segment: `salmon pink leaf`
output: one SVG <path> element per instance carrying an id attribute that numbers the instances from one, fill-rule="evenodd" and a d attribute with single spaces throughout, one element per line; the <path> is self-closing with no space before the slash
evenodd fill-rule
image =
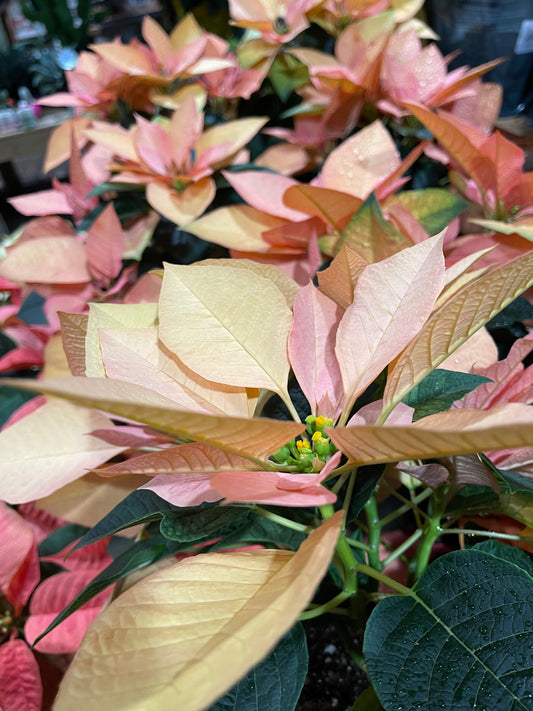
<path id="1" fill-rule="evenodd" d="M 318 282 L 320 291 L 337 303 L 345 310 L 353 301 L 353 291 L 358 278 L 364 269 L 368 264 L 357 252 L 343 245 L 332 262 L 328 267 L 317 274 Z"/>
<path id="2" fill-rule="evenodd" d="M 353 303 L 348 307 L 340 322 L 337 333 L 336 353 L 342 375 L 345 397 L 342 421 L 346 421 L 356 398 L 402 350 L 416 335 L 430 314 L 444 281 L 444 266 L 441 238 L 435 237 L 400 252 L 380 262 L 367 266 L 360 275 L 355 287 Z"/>
<path id="3" fill-rule="evenodd" d="M 294 320 L 289 336 L 288 346 L 291 365 L 299 384 L 311 407 L 311 414 L 335 418 L 338 414 L 343 393 L 341 376 L 335 353 L 335 337 L 342 311 L 338 305 L 309 283 L 297 295 L 294 306 Z"/>
<path id="4" fill-rule="evenodd" d="M 124 250 L 124 234 L 119 219 L 111 202 L 97 218 L 88 231 L 86 247 L 87 252 L 88 268 L 95 279 L 107 286 L 111 283 L 111 280 L 117 277 L 121 269 Z"/>
<path id="5" fill-rule="evenodd" d="M 109 593 L 104 591 L 92 598 L 90 602 L 78 609 L 43 639 L 35 644 L 35 640 L 45 631 L 60 612 L 79 594 L 84 590 L 94 577 L 97 571 L 90 569 L 62 572 L 44 580 L 38 587 L 32 597 L 30 605 L 30 615 L 25 625 L 25 635 L 29 644 L 33 644 L 37 651 L 54 654 L 65 654 L 74 653 L 78 648 L 87 629 L 94 619 L 107 599 Z"/>
<path id="6" fill-rule="evenodd" d="M 40 579 L 39 563 L 38 559 L 36 538 L 30 525 L 13 509 L 0 500 L 0 592 L 12 606 L 21 611 Z"/>
<path id="7" fill-rule="evenodd" d="M 33 654 L 26 643 L 20 639 L 13 639 L 0 646 L 0 707 L 5 711 L 41 711 L 43 691 L 39 666 Z"/>
<path id="8" fill-rule="evenodd" d="M 36 382 L 25 379 L 10 379 L 9 383 L 22 389 L 41 392 L 89 407 L 96 407 L 118 417 L 136 421 L 175 436 L 211 445 L 229 452 L 258 462 L 261 467 L 265 459 L 304 430 L 304 426 L 299 423 L 262 418 L 249 419 L 208 415 L 187 412 L 180 409 L 170 400 L 145 388 L 126 382 L 100 378 L 69 377 L 49 379 Z M 113 455 L 108 455 L 98 462 L 102 463 Z M 57 443 L 48 444 L 53 449 Z M 4 434 L 0 433 L 0 441 Z"/>

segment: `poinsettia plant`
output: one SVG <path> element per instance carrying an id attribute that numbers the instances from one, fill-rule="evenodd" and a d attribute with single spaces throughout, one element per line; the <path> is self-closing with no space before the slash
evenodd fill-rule
<path id="1" fill-rule="evenodd" d="M 231 2 L 228 7 L 236 34 L 231 42 L 205 31 L 190 14 L 169 33 L 146 17 L 141 40 L 94 45 L 68 75 L 69 93 L 43 99 L 43 103 L 74 106 L 79 113 L 50 139 L 47 168 L 70 156 L 70 183 L 55 181 L 50 191 L 13 199 L 16 208 L 33 219 L 7 240 L 0 265 L 3 391 L 0 479 L 1 585 L 0 707 L 12 711 L 44 705 L 37 661 L 61 659 L 62 680 L 53 709 L 206 709 L 295 710 L 307 674 L 306 623 L 322 615 L 347 626 L 347 651 L 366 673 L 369 688 L 352 702 L 354 710 L 527 708 L 531 698 L 532 552 L 533 338 L 524 325 L 532 315 L 526 296 L 533 283 L 530 219 L 532 182 L 521 149 L 492 130 L 502 92 L 479 78 L 495 64 L 449 71 L 426 25 L 415 16 L 423 2 Z M 25 322 L 25 307 L 38 294 L 46 323 Z M 11 377 L 31 367 L 38 378 Z"/>

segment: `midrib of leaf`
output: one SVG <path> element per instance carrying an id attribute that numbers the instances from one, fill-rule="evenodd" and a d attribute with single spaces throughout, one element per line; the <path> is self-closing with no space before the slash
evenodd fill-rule
<path id="1" fill-rule="evenodd" d="M 435 613 L 433 609 L 429 606 L 415 593 L 413 589 L 409 589 L 405 594 L 413 599 L 417 603 L 421 605 L 448 634 L 452 638 L 463 647 L 480 666 L 515 700 L 519 703 L 521 708 L 525 711 L 530 711 L 509 689 L 494 673 L 476 654 L 468 645 L 464 643 L 442 619 Z M 524 569 L 519 567 L 508 561 L 505 562 L 511 565 L 522 573 L 528 573 Z M 450 603 L 447 600 L 446 604 Z"/>

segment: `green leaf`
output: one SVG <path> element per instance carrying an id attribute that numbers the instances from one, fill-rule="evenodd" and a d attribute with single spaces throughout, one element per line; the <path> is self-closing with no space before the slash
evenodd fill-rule
<path id="1" fill-rule="evenodd" d="M 372 494 L 380 479 L 385 469 L 385 465 L 381 464 L 369 465 L 360 467 L 357 472 L 354 490 L 347 513 L 346 522 L 349 523 L 357 518 Z M 342 490 L 338 499 L 342 500 Z"/>
<path id="2" fill-rule="evenodd" d="M 486 540 L 476 545 L 474 549 L 480 550 L 497 558 L 520 567 L 525 571 L 533 578 L 533 560 L 525 551 L 513 546 L 503 544 L 495 540 Z"/>
<path id="3" fill-rule="evenodd" d="M 489 486 L 475 485 L 469 485 L 460 489 L 452 499 L 447 508 L 447 512 L 456 518 L 464 516 L 497 511 L 499 510 L 500 499 L 497 493 Z"/>
<path id="4" fill-rule="evenodd" d="M 486 327 L 490 330 L 505 328 L 528 319 L 533 318 L 533 305 L 525 298 L 520 296 L 487 322 Z"/>
<path id="5" fill-rule="evenodd" d="M 500 484 L 500 491 L 502 495 L 518 496 L 530 499 L 533 499 L 533 478 L 524 476 L 511 471 L 499 470 L 494 468 L 497 478 Z"/>
<path id="6" fill-rule="evenodd" d="M 383 708 L 375 692 L 374 688 L 370 686 L 365 689 L 357 698 L 353 706 L 350 711 L 383 711 Z"/>
<path id="7" fill-rule="evenodd" d="M 408 594 L 388 598 L 379 603 L 370 616 L 364 640 L 364 651 L 368 672 L 377 694 L 386 711 L 397 711 L 401 708 L 428 711 L 439 709 L 458 711 L 487 710 L 526 711 L 533 706 L 533 604 L 533 569 L 502 544 L 493 543 L 446 554 L 433 562 Z"/>
<path id="8" fill-rule="evenodd" d="M 407 209 L 430 235 L 434 235 L 441 231 L 456 217 L 468 207 L 468 203 L 458 196 L 446 190 L 437 188 L 429 188 L 422 190 L 410 190 L 402 192 L 387 200 L 387 206 L 397 204 Z"/>
<path id="9" fill-rule="evenodd" d="M 2 427 L 16 410 L 26 402 L 34 398 L 35 394 L 26 392 L 19 389 L 2 386 L 0 386 L 0 427 Z"/>
<path id="10" fill-rule="evenodd" d="M 133 192 L 131 191 L 141 192 L 145 190 L 145 185 L 127 183 L 113 182 L 104 182 L 98 185 L 97 185 L 88 193 L 86 197 L 99 196 L 111 191 L 116 192 Z"/>
<path id="11" fill-rule="evenodd" d="M 132 492 L 114 508 L 100 521 L 85 534 L 72 550 L 76 550 L 101 539 L 133 526 L 160 519 L 165 512 L 177 509 L 150 490 L 139 489 Z"/>
<path id="12" fill-rule="evenodd" d="M 235 530 L 238 521 L 249 515 L 249 510 L 243 507 L 233 506 L 216 506 L 207 508 L 185 508 L 164 513 L 160 525 L 160 532 L 166 538 L 174 541 L 185 542 L 197 541 L 213 534 L 223 535 L 224 531 L 218 529 L 224 529 L 229 532 Z"/>
<path id="13" fill-rule="evenodd" d="M 293 711 L 297 703 L 307 674 L 308 656 L 305 633 L 302 625 L 298 623 L 290 630 L 271 653 L 253 669 L 230 691 L 212 706 L 207 711 L 277 711 Z"/>
<path id="14" fill-rule="evenodd" d="M 55 530 L 42 541 L 38 547 L 38 552 L 40 557 L 55 555 L 65 548 L 70 543 L 84 535 L 89 529 L 85 526 L 76 523 L 72 523 Z"/>
<path id="15" fill-rule="evenodd" d="M 271 547 L 287 548 L 291 550 L 297 550 L 306 537 L 306 534 L 288 528 L 278 523 L 272 521 L 259 515 L 254 515 L 251 521 L 230 535 L 225 537 L 209 549 L 212 551 L 228 548 L 232 546 L 252 544 L 259 544 Z"/>
<path id="16" fill-rule="evenodd" d="M 308 69 L 300 62 L 290 55 L 286 54 L 278 54 L 275 59 L 269 71 L 269 78 L 276 93 L 282 102 L 286 102 L 294 90 L 306 83 L 309 79 Z"/>
<path id="17" fill-rule="evenodd" d="M 86 588 L 58 615 L 41 635 L 35 640 L 34 645 L 42 638 L 84 604 L 111 585 L 124 578 L 131 573 L 154 563 L 162 558 L 172 554 L 174 550 L 168 546 L 164 538 L 159 536 L 154 536 L 149 539 L 136 542 L 120 555 L 92 580 Z"/>
<path id="18" fill-rule="evenodd" d="M 343 244 L 356 252 L 368 262 L 373 263 L 381 260 L 413 244 L 409 241 L 384 218 L 383 213 L 374 193 L 371 193 L 354 215 L 344 230 L 338 244 L 338 250 Z"/>
<path id="19" fill-rule="evenodd" d="M 452 403 L 486 382 L 490 382 L 490 379 L 479 375 L 458 372 L 441 369 L 435 369 L 422 382 L 411 390 L 403 400 L 405 404 L 415 408 L 414 421 L 435 413 L 450 409 Z"/>

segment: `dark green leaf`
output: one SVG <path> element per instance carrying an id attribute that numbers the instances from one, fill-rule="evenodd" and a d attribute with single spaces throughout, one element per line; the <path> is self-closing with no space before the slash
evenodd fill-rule
<path id="1" fill-rule="evenodd" d="M 355 520 L 358 516 L 372 494 L 382 475 L 385 467 L 382 463 L 377 465 L 370 465 L 359 468 L 357 472 L 354 490 L 348 510 L 346 519 L 347 523 Z"/>
<path id="2" fill-rule="evenodd" d="M 533 579 L 533 560 L 525 551 L 513 546 L 503 544 L 495 540 L 487 540 L 480 543 L 476 544 L 475 549 L 480 550 L 488 554 L 505 561 L 513 564 L 521 568 L 529 574 Z"/>
<path id="3" fill-rule="evenodd" d="M 305 633 L 302 625 L 298 623 L 283 638 L 269 656 L 252 669 L 237 685 L 211 707 L 208 711 L 293 711 L 297 703 L 307 674 L 308 656 Z"/>
<path id="4" fill-rule="evenodd" d="M 111 585 L 124 578 L 131 573 L 147 566 L 175 552 L 167 544 L 164 538 L 158 536 L 136 542 L 120 555 L 92 580 L 86 588 L 59 614 L 42 634 L 35 640 L 35 644 L 65 619 L 91 599 Z"/>
<path id="5" fill-rule="evenodd" d="M 380 602 L 370 616 L 364 640 L 364 651 L 368 672 L 380 701 L 387 711 L 404 709 L 462 711 L 483 710 L 528 711 L 533 705 L 533 573 L 530 564 L 522 564 L 525 559 L 501 544 L 493 543 L 444 555 L 431 564 L 409 594 L 391 597 Z"/>
<path id="6" fill-rule="evenodd" d="M 174 541 L 187 542 L 197 541 L 213 534 L 222 535 L 226 532 L 234 531 L 243 522 L 244 517 L 249 517 L 250 513 L 248 509 L 236 506 L 217 506 L 212 508 L 201 509 L 195 508 L 186 508 L 164 513 L 160 525 L 160 532 L 164 537 Z"/>
<path id="7" fill-rule="evenodd" d="M 98 196 L 111 191 L 116 192 L 130 192 L 135 191 L 140 192 L 145 190 L 145 185 L 114 182 L 104 182 L 94 187 L 87 195 L 87 197 Z"/>
<path id="8" fill-rule="evenodd" d="M 491 330 L 506 328 L 524 320 L 533 318 L 533 306 L 524 296 L 520 296 L 512 302 L 489 321 L 487 322 L 486 327 Z"/>
<path id="9" fill-rule="evenodd" d="M 37 396 L 33 393 L 26 392 L 15 388 L 0 386 L 0 428 L 4 425 L 13 413 L 26 402 Z"/>
<path id="10" fill-rule="evenodd" d="M 454 515 L 455 518 L 469 514 L 473 515 L 482 512 L 494 511 L 498 510 L 499 504 L 499 498 L 497 493 L 489 486 L 473 485 L 469 485 L 460 489 L 450 502 L 447 508 L 447 512 Z"/>
<path id="11" fill-rule="evenodd" d="M 214 545 L 210 550 L 225 549 L 233 546 L 253 544 L 257 544 L 297 550 L 300 545 L 306 537 L 306 534 L 288 528 L 263 517 L 264 516 L 254 515 L 250 522 L 246 524 L 229 536 L 225 536 L 222 540 Z"/>
<path id="12" fill-rule="evenodd" d="M 139 489 L 132 492 L 113 509 L 99 522 L 85 534 L 73 549 L 74 550 L 133 526 L 160 519 L 164 513 L 176 508 L 149 490 Z"/>
<path id="13" fill-rule="evenodd" d="M 15 342 L 10 338 L 0 329 L 0 356 L 4 355 L 16 347 Z M 0 305 L 3 303 L 0 301 Z"/>
<path id="14" fill-rule="evenodd" d="M 483 383 L 490 382 L 488 378 L 478 375 L 445 370 L 437 369 L 432 372 L 404 398 L 403 402 L 415 408 L 414 421 L 432 414 L 450 409 L 453 402 L 463 397 Z"/>
<path id="15" fill-rule="evenodd" d="M 71 523 L 55 530 L 42 541 L 38 547 L 38 552 L 40 557 L 50 556 L 58 553 L 75 540 L 83 536 L 89 529 L 85 526 L 79 524 Z"/>
<path id="16" fill-rule="evenodd" d="M 496 476 L 500 485 L 500 490 L 502 495 L 518 496 L 529 499 L 533 499 L 533 479 L 530 477 L 523 476 L 512 471 L 496 470 Z"/>

